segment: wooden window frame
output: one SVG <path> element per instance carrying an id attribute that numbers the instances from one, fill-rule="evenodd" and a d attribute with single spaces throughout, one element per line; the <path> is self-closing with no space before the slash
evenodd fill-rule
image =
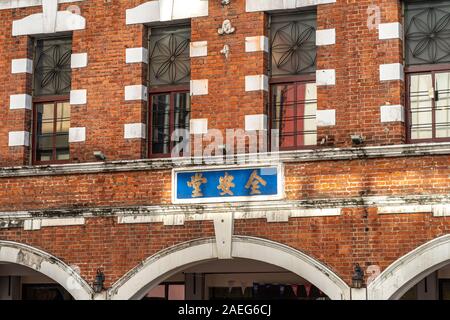
<path id="1" fill-rule="evenodd" d="M 190 87 L 188 83 L 184 85 L 166 86 L 151 88 L 148 90 L 149 94 L 149 104 L 148 137 L 148 158 L 171 158 L 171 151 L 174 146 L 174 142 L 169 138 L 169 153 L 152 153 L 153 141 L 153 97 L 157 95 L 170 95 L 169 116 L 169 131 L 171 136 L 175 128 L 175 110 L 174 106 L 175 102 L 174 95 L 181 93 L 185 93 L 190 94 Z M 191 108 L 191 105 L 188 107 Z"/>
<path id="2" fill-rule="evenodd" d="M 450 137 L 444 138 L 436 138 L 436 103 L 435 99 L 432 99 L 432 138 L 418 139 L 412 139 L 412 133 L 411 128 L 412 122 L 410 90 L 411 77 L 415 75 L 426 74 L 431 74 L 433 87 L 435 86 L 435 75 L 438 73 L 450 72 L 450 64 L 446 63 L 447 64 L 426 65 L 422 65 L 410 66 L 405 69 L 405 97 L 406 105 L 405 116 L 406 138 L 407 143 L 419 143 L 442 142 L 450 142 Z"/>
<path id="3" fill-rule="evenodd" d="M 38 136 L 37 132 L 38 126 L 37 105 L 42 104 L 54 104 L 54 114 L 53 129 L 54 129 L 52 137 L 56 137 L 57 113 L 57 104 L 66 102 L 69 103 L 69 95 L 63 95 L 61 96 L 45 96 L 33 98 L 33 120 L 32 151 L 32 163 L 37 165 L 48 164 L 61 164 L 70 163 L 71 160 L 69 151 L 69 159 L 65 160 L 56 160 L 56 140 L 57 139 L 53 138 L 52 154 L 52 160 L 47 161 L 43 161 L 37 160 L 37 142 Z M 69 145 L 69 149 L 70 151 L 70 143 Z"/>
<path id="4" fill-rule="evenodd" d="M 274 110 L 275 106 L 273 103 L 272 94 L 273 96 L 273 87 L 276 85 L 280 85 L 287 84 L 285 85 L 299 84 L 316 83 L 316 78 L 315 74 L 306 74 L 304 75 L 293 76 L 283 77 L 276 77 L 271 79 L 269 84 L 270 88 L 269 93 L 269 98 L 270 100 L 268 105 L 270 109 L 267 111 L 268 117 L 268 130 L 270 150 L 273 150 L 272 137 L 271 133 L 274 128 L 273 123 Z M 316 145 L 298 145 L 290 147 L 283 147 L 279 144 L 279 151 L 309 150 L 320 148 Z"/>

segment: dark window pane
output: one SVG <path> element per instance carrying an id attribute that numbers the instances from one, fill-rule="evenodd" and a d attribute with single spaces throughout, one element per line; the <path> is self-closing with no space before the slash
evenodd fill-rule
<path id="1" fill-rule="evenodd" d="M 67 101 L 62 103 L 52 103 L 38 104 L 35 106 L 36 110 L 36 161 L 69 160 L 70 151 L 69 145 L 68 136 L 70 124 L 70 105 Z"/>
<path id="2" fill-rule="evenodd" d="M 273 85 L 272 90 L 272 129 L 279 129 L 280 145 L 280 149 L 286 149 L 309 145 L 316 145 L 317 138 L 316 123 L 317 96 L 315 83 L 296 83 L 290 84 Z"/>
<path id="3" fill-rule="evenodd" d="M 315 72 L 316 68 L 316 22 L 317 16 L 315 11 L 308 11 L 287 15 L 273 15 L 271 25 L 271 76 L 278 76 L 300 75 Z"/>
<path id="4" fill-rule="evenodd" d="M 406 64 L 411 65 L 446 63 L 450 63 L 450 1 L 421 1 L 419 2 L 407 1 L 405 8 L 405 17 L 406 27 L 405 31 L 406 49 Z"/>
<path id="5" fill-rule="evenodd" d="M 153 95 L 152 98 L 152 154 L 166 154 L 170 152 L 170 133 L 171 135 L 170 126 L 171 128 L 170 119 L 170 94 L 162 94 L 158 95 Z"/>
<path id="6" fill-rule="evenodd" d="M 189 48 L 191 32 L 190 27 L 172 27 L 168 28 L 153 28 L 150 30 L 151 34 L 149 44 L 149 80 L 151 86 L 181 84 L 188 83 L 190 79 L 190 63 Z"/>
<path id="7" fill-rule="evenodd" d="M 72 42 L 71 38 L 60 38 L 58 39 L 44 39 L 36 41 L 34 76 L 34 95 L 36 96 L 69 94 L 71 86 L 71 62 Z"/>

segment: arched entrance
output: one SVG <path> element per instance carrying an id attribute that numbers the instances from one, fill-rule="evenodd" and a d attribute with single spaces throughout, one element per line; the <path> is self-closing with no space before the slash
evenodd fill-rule
<path id="1" fill-rule="evenodd" d="M 445 235 L 428 242 L 410 252 L 393 263 L 387 268 L 372 282 L 368 286 L 368 299 L 377 300 L 399 299 L 422 280 L 426 278 L 433 273 L 450 264 L 450 235 Z"/>
<path id="2" fill-rule="evenodd" d="M 43 251 L 21 243 L 0 240 L 0 263 L 15 265 L 24 270 L 29 269 L 34 273 L 39 273 L 49 278 L 61 286 L 76 300 L 91 300 L 93 292 L 91 288 L 74 269 L 55 257 Z"/>
<path id="3" fill-rule="evenodd" d="M 130 271 L 115 283 L 108 292 L 109 299 L 119 300 L 140 299 L 150 290 L 166 279 L 185 269 L 199 264 L 218 259 L 217 250 L 215 239 L 209 238 L 186 242 L 164 250 L 152 256 Z M 336 300 L 349 299 L 350 290 L 347 284 L 325 265 L 299 251 L 285 245 L 268 240 L 259 238 L 240 236 L 233 236 L 232 243 L 232 258 L 246 259 L 263 262 L 277 266 L 293 273 L 308 281 L 323 292 L 330 298 Z"/>

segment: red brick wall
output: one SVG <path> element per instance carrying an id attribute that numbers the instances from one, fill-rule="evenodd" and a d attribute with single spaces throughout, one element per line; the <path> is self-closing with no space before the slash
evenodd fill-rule
<path id="1" fill-rule="evenodd" d="M 318 91 L 318 109 L 336 109 L 337 126 L 319 128 L 319 141 L 328 134 L 329 140 L 328 146 L 346 146 L 350 144 L 349 134 L 359 133 L 365 136 L 368 145 L 379 145 L 405 142 L 405 129 L 402 123 L 381 124 L 379 106 L 386 104 L 403 104 L 404 86 L 402 81 L 379 82 L 379 64 L 401 62 L 402 40 L 378 40 L 378 31 L 367 29 L 368 5 L 379 4 L 381 9 L 381 22 L 399 21 L 401 14 L 399 0 L 336 2 L 318 6 L 318 29 L 335 28 L 337 35 L 336 44 L 318 48 L 317 69 L 336 69 L 336 86 L 320 87 Z M 109 160 L 146 158 L 146 141 L 142 139 L 124 140 L 124 123 L 147 123 L 147 103 L 138 101 L 124 102 L 124 87 L 128 85 L 146 84 L 146 64 L 125 64 L 125 48 L 147 46 L 146 29 L 143 25 L 125 25 L 125 10 L 145 1 L 134 0 L 109 2 L 97 1 L 76 2 L 86 20 L 86 29 L 73 32 L 73 53 L 88 52 L 88 67 L 72 70 L 72 89 L 88 89 L 88 105 L 72 106 L 71 127 L 86 127 L 86 142 L 71 144 L 72 162 L 94 161 L 93 151 L 102 150 Z M 268 94 L 264 92 L 245 92 L 244 81 L 246 75 L 267 74 L 268 55 L 262 52 L 245 53 L 245 36 L 268 35 L 266 13 L 245 13 L 245 0 L 237 0 L 222 8 L 219 1 L 209 1 L 209 16 L 192 19 L 192 41 L 208 41 L 208 57 L 192 58 L 192 80 L 209 79 L 209 95 L 192 97 L 192 118 L 208 118 L 210 129 L 244 128 L 245 115 L 266 113 L 268 102 Z M 31 76 L 10 74 L 10 63 L 13 58 L 31 57 L 31 49 L 25 36 L 11 37 L 12 21 L 40 11 L 40 7 L 0 10 L 0 19 L 3 32 L 0 37 L 0 100 L 5 107 L 0 112 L 0 165 L 21 165 L 29 162 L 29 148 L 18 147 L 8 148 L 8 131 L 29 130 L 31 125 L 29 111 L 19 110 L 8 110 L 9 94 L 31 92 Z M 231 20 L 236 32 L 230 35 L 220 36 L 216 32 L 226 17 Z M 219 52 L 226 43 L 232 48 L 230 57 L 227 61 Z"/>

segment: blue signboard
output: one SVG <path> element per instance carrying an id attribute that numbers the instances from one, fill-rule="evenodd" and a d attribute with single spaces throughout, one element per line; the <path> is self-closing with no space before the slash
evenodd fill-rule
<path id="1" fill-rule="evenodd" d="M 282 187 L 279 167 L 273 166 L 271 167 L 259 167 L 236 169 L 238 168 L 210 170 L 174 171 L 174 182 L 175 186 L 173 202 L 177 203 L 214 202 L 246 201 L 276 198 L 280 196 Z"/>

